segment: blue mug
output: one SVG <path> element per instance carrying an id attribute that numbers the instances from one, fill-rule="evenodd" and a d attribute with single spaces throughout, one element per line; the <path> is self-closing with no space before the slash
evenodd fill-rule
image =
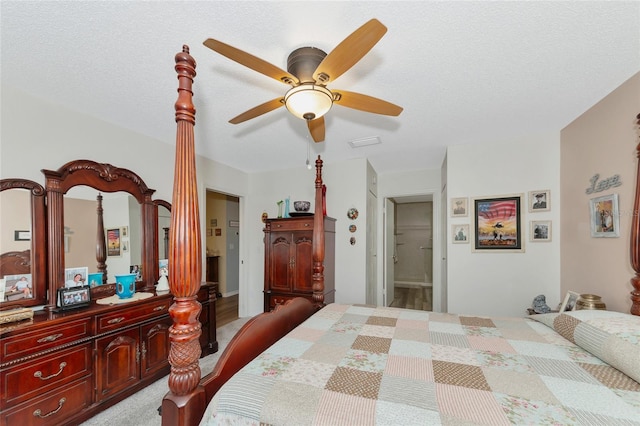
<path id="1" fill-rule="evenodd" d="M 116 283 L 116 293 L 119 298 L 124 299 L 130 298 L 134 296 L 135 290 L 135 285 L 136 275 L 134 272 L 133 274 L 115 275 Z"/>
<path id="2" fill-rule="evenodd" d="M 99 286 L 103 284 L 103 273 L 91 273 L 89 274 L 88 275 L 88 284 L 92 287 Z"/>

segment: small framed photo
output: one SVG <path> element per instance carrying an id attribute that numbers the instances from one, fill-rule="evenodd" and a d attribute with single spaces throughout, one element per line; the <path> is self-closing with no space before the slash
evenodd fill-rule
<path id="1" fill-rule="evenodd" d="M 546 220 L 544 221 L 530 221 L 530 242 L 551 242 L 551 221 Z"/>
<path id="2" fill-rule="evenodd" d="M 451 198 L 451 217 L 468 217 L 468 197 L 462 197 L 460 198 Z"/>
<path id="3" fill-rule="evenodd" d="M 213 228 L 207 228 L 207 237 L 209 237 L 213 236 Z"/>
<path id="4" fill-rule="evenodd" d="M 17 274 L 15 275 L 7 275 L 2 277 L 4 285 L 0 290 L 3 296 L 0 300 L 0 302 L 7 301 L 12 301 L 24 298 L 31 298 L 33 294 L 32 289 L 32 274 Z"/>
<path id="5" fill-rule="evenodd" d="M 83 286 L 87 284 L 88 272 L 88 267 L 78 267 L 74 268 L 65 268 L 65 288 L 71 288 L 76 287 Z"/>
<path id="6" fill-rule="evenodd" d="M 572 291 L 568 291 L 560 307 L 559 311 L 562 312 L 568 311 L 572 311 L 576 310 L 576 303 L 578 299 L 580 296 L 580 294 Z"/>
<path id="7" fill-rule="evenodd" d="M 125 226 L 121 228 L 121 237 L 126 238 L 128 238 L 128 226 Z"/>
<path id="8" fill-rule="evenodd" d="M 66 310 L 89 306 L 91 299 L 90 290 L 90 286 L 78 286 L 80 287 L 64 288 L 57 289 L 57 296 L 56 305 L 59 310 Z"/>
<path id="9" fill-rule="evenodd" d="M 465 244 L 469 243 L 469 224 L 453 224 L 452 227 L 452 243 L 457 244 Z"/>
<path id="10" fill-rule="evenodd" d="M 590 199 L 591 227 L 591 236 L 596 238 L 609 237 L 620 237 L 620 232 L 618 198 L 618 194 L 613 194 Z"/>
<path id="11" fill-rule="evenodd" d="M 539 190 L 535 191 L 530 191 L 528 194 L 528 198 L 529 212 L 537 212 L 550 211 L 550 190 Z"/>
<path id="12" fill-rule="evenodd" d="M 159 262 L 159 276 L 166 275 L 168 278 L 169 270 L 168 259 L 160 259 Z"/>
<path id="13" fill-rule="evenodd" d="M 25 230 L 15 230 L 14 233 L 14 240 L 17 241 L 27 241 L 31 240 L 31 231 Z"/>

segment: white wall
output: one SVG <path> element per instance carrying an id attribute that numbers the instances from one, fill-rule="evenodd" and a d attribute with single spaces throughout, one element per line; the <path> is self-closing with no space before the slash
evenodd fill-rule
<path id="1" fill-rule="evenodd" d="M 550 307 L 555 308 L 560 301 L 560 248 L 559 140 L 559 135 L 547 135 L 519 141 L 479 145 L 454 146 L 449 148 L 447 154 L 447 198 L 469 197 L 469 218 L 449 218 L 449 225 L 468 223 L 473 230 L 473 197 L 489 197 L 520 193 L 524 195 L 522 210 L 523 237 L 525 253 L 472 252 L 473 241 L 468 244 L 452 244 L 448 241 L 448 312 L 478 315 L 509 316 L 524 316 L 535 295 L 544 294 Z M 551 208 L 549 212 L 528 213 L 527 196 L 529 191 L 550 189 Z M 533 242 L 529 241 L 529 220 L 552 220 L 552 242 Z"/>

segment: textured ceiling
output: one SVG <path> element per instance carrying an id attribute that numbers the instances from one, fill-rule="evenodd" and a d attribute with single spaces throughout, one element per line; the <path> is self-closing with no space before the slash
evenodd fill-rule
<path id="1" fill-rule="evenodd" d="M 425 168 L 440 168 L 447 145 L 512 141 L 516 143 L 530 136 L 558 134 L 560 130 L 640 69 L 640 2 L 483 2 L 380 2 L 107 1 L 1 1 L 1 83 L 157 139 L 163 143 L 175 143 L 174 105 L 177 85 L 172 58 L 187 43 L 198 64 L 194 89 L 197 112 L 196 149 L 199 154 L 247 172 L 298 167 L 304 164 L 310 139 L 304 121 L 295 118 L 282 108 L 236 126 L 227 121 L 246 110 L 285 93 L 288 87 L 223 57 L 202 45 L 203 40 L 213 37 L 285 69 L 288 54 L 297 47 L 314 46 L 329 52 L 343 39 L 371 18 L 378 18 L 389 31 L 363 59 L 329 86 L 374 96 L 405 107 L 400 117 L 387 117 L 334 106 L 326 117 L 326 141 L 312 146 L 311 155 L 321 154 L 326 163 L 367 156 L 378 173 Z M 378 135 L 383 144 L 354 149 L 347 142 Z"/>

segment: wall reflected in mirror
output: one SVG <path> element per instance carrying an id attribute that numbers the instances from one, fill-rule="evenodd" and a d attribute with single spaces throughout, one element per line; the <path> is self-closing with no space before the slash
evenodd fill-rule
<path id="1" fill-rule="evenodd" d="M 0 240 L 0 249 L 3 259 L 11 252 L 24 252 L 31 249 L 30 233 L 31 229 L 31 194 L 29 190 L 16 188 L 0 192 Z M 12 266 L 3 262 L 0 266 L 0 278 L 4 280 L 0 282 L 0 302 L 21 300 L 20 299 L 33 299 L 33 285 L 29 259 L 26 259 L 27 264 L 22 266 L 25 270 L 18 274 Z"/>
<path id="2" fill-rule="evenodd" d="M 89 275 L 99 272 L 96 256 L 98 240 L 98 205 L 97 196 L 102 194 L 103 224 L 103 231 L 107 247 L 106 263 L 107 267 L 107 283 L 115 283 L 115 275 L 125 274 L 129 273 L 133 265 L 142 265 L 142 234 L 141 211 L 140 206 L 135 198 L 125 192 L 103 193 L 89 187 L 77 186 L 68 191 L 64 198 L 64 230 L 65 254 L 64 265 L 66 269 L 87 267 Z M 141 271 L 141 278 L 145 271 Z"/>

